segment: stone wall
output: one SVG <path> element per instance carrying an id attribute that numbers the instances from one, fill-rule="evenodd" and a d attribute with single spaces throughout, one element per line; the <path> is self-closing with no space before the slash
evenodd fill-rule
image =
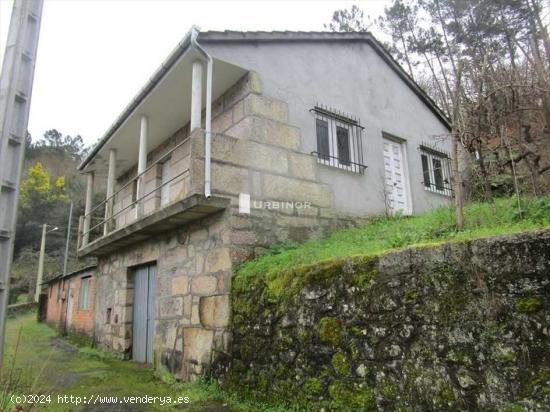
<path id="1" fill-rule="evenodd" d="M 133 269 L 140 265 L 156 262 L 157 268 L 157 289 L 155 299 L 155 363 L 164 365 L 177 375 L 183 377 L 202 373 L 202 364 L 209 364 L 212 350 L 224 350 L 228 339 L 225 329 L 228 323 L 228 296 L 231 273 L 231 262 L 229 256 L 229 236 L 223 214 L 218 214 L 183 228 L 118 251 L 99 260 L 99 271 L 102 275 L 98 278 L 96 322 L 97 341 L 101 344 L 110 347 L 127 357 L 131 356 L 133 300 Z M 186 362 L 183 353 L 184 344 L 194 349 L 186 357 L 193 356 L 192 361 Z"/>
<path id="2" fill-rule="evenodd" d="M 549 410 L 550 404 L 550 231 L 536 232 L 432 247 L 414 248 L 372 258 L 360 257 L 326 262 L 270 276 L 244 277 L 238 275 L 233 279 L 232 302 L 233 345 L 230 356 L 214 370 L 230 386 L 262 398 L 276 398 L 294 403 L 307 402 L 312 409 L 393 410 Z"/>

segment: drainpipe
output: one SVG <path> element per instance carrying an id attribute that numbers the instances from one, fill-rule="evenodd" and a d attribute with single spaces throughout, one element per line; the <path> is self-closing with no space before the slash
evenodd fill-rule
<path id="1" fill-rule="evenodd" d="M 211 140 L 212 136 L 211 127 L 212 88 L 212 74 L 213 60 L 210 54 L 207 53 L 197 42 L 197 37 L 199 33 L 199 29 L 193 25 L 191 37 L 191 44 L 204 55 L 207 61 L 207 74 L 206 97 L 206 107 L 205 130 L 205 167 L 204 174 L 205 178 L 204 187 L 204 194 L 207 199 L 211 196 Z"/>

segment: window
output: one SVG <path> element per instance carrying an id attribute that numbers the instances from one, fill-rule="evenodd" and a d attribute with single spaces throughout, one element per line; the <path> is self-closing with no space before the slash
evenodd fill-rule
<path id="1" fill-rule="evenodd" d="M 79 299 L 79 308 L 82 310 L 90 309 L 89 308 L 90 291 L 91 277 L 90 276 L 81 278 L 80 294 Z"/>
<path id="2" fill-rule="evenodd" d="M 336 127 L 337 135 L 337 145 L 339 162 L 344 165 L 349 166 L 351 161 L 350 152 L 349 137 L 349 133 L 348 129 L 338 126 Z"/>
<path id="3" fill-rule="evenodd" d="M 317 152 L 319 159 L 330 161 L 329 141 L 328 126 L 328 121 L 317 118 L 316 120 L 317 144 Z"/>
<path id="4" fill-rule="evenodd" d="M 449 155 L 430 146 L 425 144 L 420 146 L 420 151 L 423 179 L 422 184 L 424 185 L 425 189 L 430 191 L 448 196 L 452 196 L 450 160 Z"/>
<path id="5" fill-rule="evenodd" d="M 359 120 L 346 114 L 318 105 L 311 110 L 315 115 L 317 150 L 312 153 L 317 155 L 319 163 L 345 170 L 357 173 L 363 173 L 366 167 L 363 163 L 362 140 L 362 131 L 364 128 L 359 124 Z"/>
<path id="6" fill-rule="evenodd" d="M 170 157 L 167 160 L 160 164 L 160 183 L 161 187 L 160 198 L 161 207 L 169 203 L 170 197 Z"/>

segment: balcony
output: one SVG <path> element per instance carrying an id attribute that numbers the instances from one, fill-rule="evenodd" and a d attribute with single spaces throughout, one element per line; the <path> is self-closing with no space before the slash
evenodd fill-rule
<path id="1" fill-rule="evenodd" d="M 193 221 L 221 211 L 229 205 L 229 199 L 215 196 L 207 198 L 202 194 L 204 189 L 203 173 L 204 163 L 204 132 L 197 128 L 192 134 L 176 144 L 172 149 L 165 151 L 142 172 L 130 178 L 120 177 L 116 192 L 108 193 L 106 199 L 92 207 L 88 213 L 80 217 L 79 225 L 78 252 L 79 256 L 99 256 L 110 253 L 118 248 L 138 242 Z"/>
<path id="2" fill-rule="evenodd" d="M 168 57 L 107 131 L 79 166 L 79 170 L 87 176 L 85 215 L 79 219 L 78 256 L 109 254 L 118 248 L 146 239 L 186 223 L 223 210 L 230 201 L 221 197 L 202 195 L 210 191 L 209 165 L 210 153 L 212 105 L 244 76 L 249 70 L 208 55 L 196 42 L 197 31 L 193 28 Z M 95 179 L 106 176 L 107 193 L 104 200 L 95 205 L 92 204 Z"/>

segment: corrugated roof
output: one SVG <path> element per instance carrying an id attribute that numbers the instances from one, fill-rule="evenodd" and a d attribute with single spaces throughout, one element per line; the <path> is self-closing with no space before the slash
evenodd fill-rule
<path id="1" fill-rule="evenodd" d="M 43 284 L 48 284 L 55 281 L 65 278 L 68 278 L 87 271 L 97 268 L 97 265 L 90 265 L 72 272 L 68 273 L 64 276 L 62 275 L 64 274 L 60 274 L 51 279 L 47 281 L 42 283 Z"/>

